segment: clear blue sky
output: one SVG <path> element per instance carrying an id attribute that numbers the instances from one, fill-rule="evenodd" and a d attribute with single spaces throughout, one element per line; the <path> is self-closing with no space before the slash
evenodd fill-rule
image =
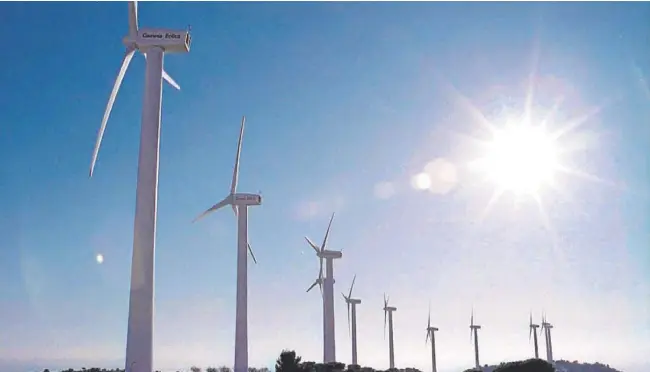
<path id="1" fill-rule="evenodd" d="M 427 305 L 431 299 L 433 321 L 439 328 L 439 365 L 444 372 L 470 367 L 474 359 L 466 330 L 472 305 L 483 328 L 481 339 L 483 363 L 528 357 L 532 351 L 527 339 L 528 311 L 545 312 L 555 325 L 554 350 L 556 358 L 605 362 L 622 369 L 640 367 L 650 349 L 649 299 L 650 291 L 648 164 L 650 105 L 650 5 L 643 3 L 500 3 L 228 4 L 140 2 L 140 27 L 193 28 L 192 53 L 166 56 L 165 68 L 182 85 L 180 92 L 164 86 L 156 263 L 156 368 L 233 364 L 236 222 L 228 210 L 192 225 L 192 218 L 227 194 L 241 115 L 248 117 L 241 162 L 240 191 L 262 192 L 265 204 L 250 211 L 250 239 L 259 262 L 249 270 L 250 364 L 269 366 L 282 348 L 292 348 L 309 360 L 321 360 L 321 306 L 317 293 L 303 293 L 317 275 L 317 262 L 302 236 L 321 240 L 330 212 L 337 211 L 330 242 L 333 249 L 344 248 L 344 258 L 336 265 L 336 293 L 347 289 L 355 272 L 358 276 L 356 294 L 364 301 L 359 309 L 359 357 L 361 364 L 387 368 L 387 345 L 382 336 L 382 292 L 387 291 L 398 311 L 395 315 L 397 365 L 429 369 L 429 355 L 424 345 Z M 0 80 L 0 359 L 5 371 L 27 366 L 121 366 L 124 355 L 137 158 L 144 73 L 143 56 L 136 55 L 114 106 L 93 180 L 86 176 L 97 129 L 123 53 L 122 37 L 128 32 L 126 3 L 3 3 L 0 7 L 0 34 L 4 35 Z M 523 109 L 533 61 L 537 104 L 543 112 L 558 96 L 565 96 L 557 123 L 602 108 L 566 137 L 577 148 L 564 161 L 616 185 L 561 175 L 563 194 L 548 188 L 540 192 L 554 235 L 545 228 L 536 204 L 528 200 L 515 209 L 505 195 L 480 224 L 476 220 L 494 188 L 489 183 L 479 187 L 463 167 L 475 151 L 449 132 L 475 133 L 479 125 L 457 98 L 461 94 L 490 117 L 505 103 L 514 111 Z M 458 170 L 458 182 L 443 194 L 414 190 L 410 179 L 434 159 L 444 159 Z M 338 295 L 336 301 L 338 357 L 347 362 L 350 356 L 344 303 Z M 99 252 L 106 256 L 102 266 L 94 261 Z"/>

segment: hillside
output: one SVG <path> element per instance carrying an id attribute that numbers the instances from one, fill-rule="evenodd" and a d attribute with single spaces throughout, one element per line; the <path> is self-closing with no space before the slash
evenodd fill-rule
<path id="1" fill-rule="evenodd" d="M 582 363 L 575 361 L 571 362 L 563 360 L 557 360 L 556 363 L 556 369 L 560 371 L 573 372 L 623 372 L 604 364 L 598 363 Z"/>
<path id="2" fill-rule="evenodd" d="M 564 360 L 559 360 L 555 362 L 555 367 L 558 372 L 623 372 L 607 365 L 596 362 L 597 363 L 583 363 L 576 361 L 571 362 Z M 498 369 L 502 369 L 504 368 L 499 368 L 511 363 L 503 363 L 500 365 L 487 365 L 482 368 L 482 372 L 494 372 Z M 464 372 L 474 371 L 473 369 L 469 369 Z"/>

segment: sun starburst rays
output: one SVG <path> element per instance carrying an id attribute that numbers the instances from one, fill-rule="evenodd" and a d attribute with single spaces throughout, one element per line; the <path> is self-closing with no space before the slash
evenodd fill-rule
<path id="1" fill-rule="evenodd" d="M 483 129 L 488 129 L 489 138 L 475 136 L 465 133 L 454 132 L 454 135 L 476 146 L 482 154 L 467 163 L 469 171 L 481 176 L 481 184 L 492 184 L 493 190 L 478 218 L 480 222 L 488 217 L 491 209 L 507 194 L 511 195 L 515 206 L 527 198 L 531 198 L 537 206 L 542 224 L 547 231 L 555 236 L 554 229 L 544 203 L 544 195 L 546 191 L 553 191 L 565 198 L 570 196 L 557 180 L 567 176 L 611 186 L 614 184 L 582 170 L 570 166 L 566 161 L 576 149 L 567 145 L 564 140 L 571 138 L 571 134 L 601 112 L 602 106 L 596 107 L 569 119 L 562 119 L 558 114 L 566 103 L 566 96 L 558 95 L 547 109 L 534 103 L 534 76 L 531 76 L 524 103 L 523 112 L 512 114 L 512 108 L 505 106 L 500 115 L 488 118 L 481 110 L 455 88 L 447 85 L 454 101 Z"/>

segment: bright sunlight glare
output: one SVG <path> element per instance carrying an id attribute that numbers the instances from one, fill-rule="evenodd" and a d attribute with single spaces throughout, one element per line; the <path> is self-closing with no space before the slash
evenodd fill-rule
<path id="1" fill-rule="evenodd" d="M 489 178 L 493 181 L 504 191 L 511 191 L 517 194 L 531 193 L 536 194 L 542 185 L 552 183 L 555 172 L 558 166 L 557 157 L 557 150 L 553 139 L 547 135 L 542 126 L 522 125 L 516 125 L 505 129 L 497 130 L 492 141 L 487 144 L 488 150 L 486 156 L 479 162 Z"/>

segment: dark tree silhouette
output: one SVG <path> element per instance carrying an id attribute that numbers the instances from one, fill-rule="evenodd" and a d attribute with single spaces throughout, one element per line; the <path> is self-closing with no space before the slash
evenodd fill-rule
<path id="1" fill-rule="evenodd" d="M 296 355 L 296 352 L 291 350 L 283 350 L 280 355 L 276 362 L 275 369 L 276 372 L 302 372 L 303 370 L 301 363 L 302 358 Z"/>
<path id="2" fill-rule="evenodd" d="M 502 364 L 495 369 L 494 372 L 555 372 L 553 365 L 541 359 L 527 359 L 529 360 L 511 362 Z"/>

